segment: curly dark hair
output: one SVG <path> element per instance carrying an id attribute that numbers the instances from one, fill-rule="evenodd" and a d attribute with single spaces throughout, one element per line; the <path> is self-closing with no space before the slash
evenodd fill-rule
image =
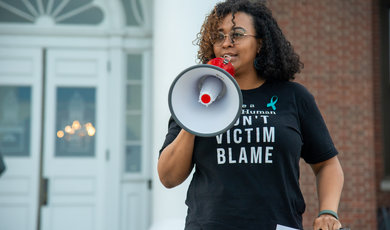
<path id="1" fill-rule="evenodd" d="M 234 14 L 238 12 L 243 12 L 252 16 L 256 33 L 256 38 L 262 39 L 262 46 L 260 51 L 255 58 L 254 65 L 258 76 L 266 80 L 282 80 L 286 81 L 295 79 L 294 75 L 299 72 L 303 68 L 303 64 L 300 60 L 298 54 L 296 54 L 290 42 L 286 39 L 273 16 L 271 10 L 267 8 L 264 1 L 258 0 L 227 0 L 217 4 L 208 16 L 207 15 L 200 31 L 197 36 L 196 43 L 199 47 L 197 57 L 201 63 L 206 63 L 216 56 L 213 51 L 214 36 L 215 38 L 218 27 L 224 17 L 231 13 L 233 14 L 232 22 L 234 26 Z"/>

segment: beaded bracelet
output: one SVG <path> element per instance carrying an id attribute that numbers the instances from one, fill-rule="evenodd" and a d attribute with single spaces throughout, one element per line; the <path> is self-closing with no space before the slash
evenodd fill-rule
<path id="1" fill-rule="evenodd" d="M 324 214 L 328 214 L 333 216 L 338 220 L 339 218 L 336 212 L 335 212 L 331 210 L 323 210 L 319 212 L 318 217 Z"/>

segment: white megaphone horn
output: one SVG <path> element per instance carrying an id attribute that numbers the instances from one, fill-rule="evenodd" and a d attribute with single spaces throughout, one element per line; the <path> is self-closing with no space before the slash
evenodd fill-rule
<path id="1" fill-rule="evenodd" d="M 232 75 L 234 75 L 234 69 L 230 61 L 230 56 L 223 58 L 215 58 L 206 64 L 201 64 L 190 67 L 180 73 L 173 82 L 170 88 L 168 98 L 169 108 L 172 116 L 179 125 L 187 131 L 198 136 L 214 136 L 224 132 L 232 127 L 239 117 L 241 113 L 242 103 L 242 96 L 240 88 Z"/>

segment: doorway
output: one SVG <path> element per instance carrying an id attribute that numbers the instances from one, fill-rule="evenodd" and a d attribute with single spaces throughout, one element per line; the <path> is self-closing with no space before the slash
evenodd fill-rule
<path id="1" fill-rule="evenodd" d="M 96 49 L 74 49 L 8 48 L 0 48 L 0 150 L 6 158 L 7 171 L 0 181 L 0 221 L 3 230 L 26 229 L 54 230 L 76 229 L 90 230 L 101 229 L 105 226 L 104 211 L 105 172 L 106 162 L 105 154 L 106 144 L 105 119 L 106 109 L 107 51 Z"/>

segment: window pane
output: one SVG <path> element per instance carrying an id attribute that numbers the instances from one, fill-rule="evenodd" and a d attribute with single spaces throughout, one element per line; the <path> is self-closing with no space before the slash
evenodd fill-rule
<path id="1" fill-rule="evenodd" d="M 139 26 L 140 24 L 140 20 L 142 23 L 143 19 L 143 15 L 141 10 L 141 6 L 138 0 L 132 1 L 134 0 L 122 0 L 123 5 L 125 10 L 126 21 L 126 25 L 129 26 Z M 134 3 L 136 4 L 131 4 Z M 138 21 L 137 19 L 138 17 Z"/>
<path id="2" fill-rule="evenodd" d="M 0 22 L 33 23 L 40 20 L 42 16 L 52 18 L 57 24 L 77 24 L 96 25 L 101 23 L 104 18 L 104 14 L 100 7 L 93 4 L 93 0 L 73 0 L 69 1 L 59 0 L 28 0 L 24 1 L 18 0 L 0 0 Z"/>
<path id="3" fill-rule="evenodd" d="M 90 4 L 93 1 L 91 0 L 79 0 L 75 1 L 69 1 L 61 11 L 61 14 L 65 14 L 70 12 L 74 10 L 85 6 L 86 5 Z"/>
<path id="4" fill-rule="evenodd" d="M 27 14 L 27 15 L 22 13 L 22 15 L 13 13 L 6 9 L 0 7 L 0 22 L 11 23 L 32 23 L 33 19 L 34 21 L 33 17 Z"/>
<path id="5" fill-rule="evenodd" d="M 97 130 L 95 118 L 96 104 L 96 93 L 94 88 L 57 88 L 56 129 L 56 156 L 89 157 L 95 155 L 95 134 Z"/>
<path id="6" fill-rule="evenodd" d="M 131 85 L 127 87 L 127 110 L 140 110 L 142 106 L 142 87 L 139 85 Z"/>
<path id="7" fill-rule="evenodd" d="M 0 151 L 3 155 L 10 156 L 30 156 L 30 140 L 31 96 L 31 87 L 4 87 L 0 87 Z"/>
<path id="8" fill-rule="evenodd" d="M 127 118 L 126 139 L 129 140 L 136 141 L 141 140 L 141 134 L 142 120 L 141 115 L 128 115 Z"/>
<path id="9" fill-rule="evenodd" d="M 127 79 L 130 80 L 140 80 L 142 77 L 142 55 L 138 54 L 131 54 L 127 55 Z"/>
<path id="10" fill-rule="evenodd" d="M 71 17 L 62 17 L 62 15 L 58 16 L 57 24 L 79 24 L 96 25 L 102 22 L 104 18 L 104 15 L 102 10 L 96 7 L 91 7 L 91 8 L 84 11 Z"/>
<path id="11" fill-rule="evenodd" d="M 3 22 L 32 22 L 33 18 L 33 16 L 26 6 L 22 1 L 8 0 L 2 0 L 2 1 L 4 5 L 0 6 L 0 20 Z"/>
<path id="12" fill-rule="evenodd" d="M 143 21 L 143 17 L 144 18 L 140 2 L 140 0 L 135 0 L 136 9 L 139 14 L 141 21 Z"/>
<path id="13" fill-rule="evenodd" d="M 126 150 L 125 170 L 125 171 L 133 173 L 134 172 L 140 172 L 141 170 L 141 146 L 128 146 L 127 145 Z"/>

